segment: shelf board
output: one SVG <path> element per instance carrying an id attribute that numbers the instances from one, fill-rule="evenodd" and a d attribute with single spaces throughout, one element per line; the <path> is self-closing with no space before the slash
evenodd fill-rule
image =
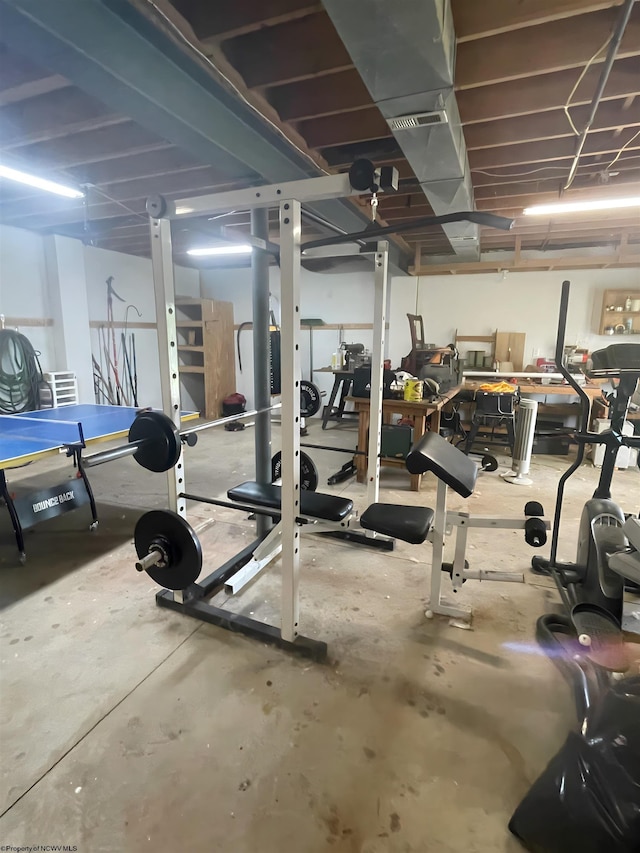
<path id="1" fill-rule="evenodd" d="M 178 350 L 181 351 L 204 352 L 205 348 L 201 345 L 186 345 L 178 344 Z"/>
<path id="2" fill-rule="evenodd" d="M 176 326 L 180 328 L 202 328 L 204 324 L 202 320 L 176 320 Z"/>
<path id="3" fill-rule="evenodd" d="M 197 373 L 204 374 L 205 370 L 204 366 L 190 365 L 179 365 L 179 371 L 183 373 Z"/>

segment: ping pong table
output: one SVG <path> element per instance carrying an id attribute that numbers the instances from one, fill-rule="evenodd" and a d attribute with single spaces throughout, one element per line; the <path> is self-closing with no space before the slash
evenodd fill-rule
<path id="1" fill-rule="evenodd" d="M 93 491 L 82 462 L 82 450 L 93 443 L 126 437 L 139 409 L 128 407 L 93 404 L 79 404 L 10 415 L 0 415 L 0 499 L 6 504 L 13 526 L 21 562 L 26 560 L 23 531 L 43 521 L 75 509 L 89 503 L 92 515 L 91 530 L 99 524 Z M 5 472 L 65 451 L 67 456 L 71 457 L 76 468 L 76 478 L 50 488 L 39 490 L 17 498 L 11 497 Z M 197 417 L 197 413 L 185 413 L 186 417 Z"/>

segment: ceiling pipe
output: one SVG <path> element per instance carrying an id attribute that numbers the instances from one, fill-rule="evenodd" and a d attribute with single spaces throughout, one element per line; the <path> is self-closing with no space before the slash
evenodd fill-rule
<path id="1" fill-rule="evenodd" d="M 626 0 L 622 8 L 613 34 L 609 43 L 607 55 L 604 63 L 597 88 L 592 101 L 590 115 L 580 137 L 567 182 L 564 187 L 564 192 L 570 188 L 574 180 L 584 146 L 589 132 L 591 128 L 614 62 L 627 25 L 630 17 L 635 0 Z"/>
<path id="2" fill-rule="evenodd" d="M 424 217 L 383 227 L 372 227 L 360 232 L 339 236 L 324 238 L 306 242 L 301 245 L 301 251 L 324 246 L 334 246 L 342 243 L 353 242 L 363 239 L 371 243 L 382 237 L 394 234 L 399 234 L 425 227 L 443 226 L 449 224 L 463 222 L 468 222 L 485 227 L 491 227 L 503 230 L 511 230 L 515 220 L 490 213 L 478 211 L 462 211 L 445 215 Z"/>

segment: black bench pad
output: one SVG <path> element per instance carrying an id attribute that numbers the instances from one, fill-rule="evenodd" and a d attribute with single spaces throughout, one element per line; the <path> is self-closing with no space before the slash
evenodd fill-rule
<path id="1" fill-rule="evenodd" d="M 375 503 L 366 509 L 360 518 L 360 523 L 363 528 L 373 531 L 414 544 L 420 544 L 424 542 L 428 534 L 434 519 L 434 512 L 431 508 L 381 503 Z"/>
<path id="2" fill-rule="evenodd" d="M 434 473 L 438 479 L 442 480 L 464 498 L 468 497 L 473 493 L 478 473 L 478 468 L 475 462 L 467 456 L 459 449 L 434 432 L 427 432 L 414 446 L 407 457 L 406 464 L 407 470 L 412 474 L 422 474 L 430 471 Z"/>
<path id="3" fill-rule="evenodd" d="M 340 522 L 349 516 L 353 510 L 353 501 L 344 498 L 305 490 L 300 491 L 300 516 L 325 520 L 333 522 Z M 229 499 L 240 503 L 247 502 L 258 506 L 280 510 L 281 504 L 281 487 L 273 484 L 260 484 L 249 481 L 231 489 L 226 493 Z"/>

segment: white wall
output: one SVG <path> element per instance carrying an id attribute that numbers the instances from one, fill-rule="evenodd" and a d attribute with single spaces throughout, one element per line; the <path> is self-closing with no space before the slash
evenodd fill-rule
<path id="1" fill-rule="evenodd" d="M 611 338 L 596 335 L 604 289 L 640 288 L 640 269 L 614 269 L 500 274 L 394 277 L 390 286 L 390 304 L 388 315 L 387 352 L 395 368 L 411 348 L 406 313 L 423 314 L 426 340 L 443 345 L 453 340 L 456 328 L 460 334 L 491 334 L 496 330 L 526 332 L 525 361 L 544 356 L 552 357 L 554 353 L 561 283 L 568 278 L 572 283 L 566 342 L 594 349 L 611 343 Z M 301 318 L 318 317 L 329 323 L 371 323 L 373 310 L 373 275 L 369 273 L 315 274 L 303 270 L 301 284 Z M 203 296 L 234 302 L 235 324 L 251 319 L 251 272 L 245 269 L 203 270 L 201 274 Z M 362 342 L 371 349 L 372 335 L 370 330 L 317 330 L 313 332 L 315 368 L 329 365 L 332 353 L 342 340 Z M 252 338 L 250 329 L 241 333 L 243 372 L 237 371 L 237 389 L 253 403 Z M 278 315 L 280 270 L 273 266 L 270 270 L 270 288 L 273 295 L 272 306 Z M 301 354 L 303 377 L 308 377 L 308 332 L 304 332 Z M 315 372 L 313 381 L 323 390 L 330 391 L 332 376 Z M 483 349 L 483 344 L 469 344 L 468 348 Z"/>
<path id="2" fill-rule="evenodd" d="M 106 324 L 107 317 L 106 278 L 114 276 L 113 287 L 126 302 L 114 301 L 114 320 L 123 323 L 127 305 L 135 305 L 141 315 L 131 308 L 128 314 L 128 322 L 155 323 L 155 306 L 151 264 L 150 260 L 94 247 L 86 246 L 79 257 L 77 282 L 81 280 L 86 290 L 88 313 L 73 319 L 79 326 L 92 322 Z M 52 295 L 56 282 L 47 278 L 43 237 L 32 232 L 0 225 L 0 312 L 8 317 L 19 317 L 39 319 L 55 318 L 55 307 Z M 156 329 L 134 328 L 136 340 L 139 404 L 161 407 L 161 394 Z M 26 326 L 20 329 L 42 353 L 42 370 L 67 369 L 56 360 L 55 328 L 43 326 Z M 200 296 L 200 279 L 198 270 L 174 266 L 176 294 L 184 296 Z M 99 362 L 101 350 L 99 329 L 91 328 L 91 342 L 93 353 Z M 194 401 L 183 389 L 183 407 L 195 408 Z M 82 402 L 94 402 L 93 387 L 83 392 Z M 64 238 L 64 244 L 82 246 L 81 242 Z M 116 328 L 116 341 L 119 346 L 121 329 Z M 84 303 L 84 298 L 77 301 L 80 306 Z"/>
<path id="3" fill-rule="evenodd" d="M 423 314 L 426 340 L 443 346 L 454 340 L 456 328 L 461 335 L 491 334 L 496 330 L 526 333 L 525 362 L 532 362 L 538 357 L 550 357 L 554 355 L 561 284 L 564 279 L 572 282 L 568 315 L 566 342 L 593 349 L 608 345 L 612 339 L 597 334 L 603 292 L 608 289 L 640 288 L 640 269 L 604 269 L 542 272 L 518 272 L 471 275 L 424 276 L 417 278 L 393 278 L 392 285 L 390 328 L 390 353 L 394 367 L 411 347 L 406 313 Z M 489 349 L 489 344 L 467 344 L 467 349 Z"/>
<path id="4" fill-rule="evenodd" d="M 7 226 L 0 226 L 0 313 L 7 318 L 29 318 L 35 320 L 51 317 L 52 312 L 48 297 L 45 257 L 42 237 L 32 232 Z M 17 327 L 19 331 L 28 337 L 35 349 L 41 353 L 40 360 L 44 371 L 56 369 L 55 351 L 52 327 L 25 325 Z"/>
<path id="5" fill-rule="evenodd" d="M 90 322 L 107 325 L 107 278 L 113 276 L 112 285 L 115 291 L 124 301 L 113 300 L 113 314 L 116 323 L 156 323 L 156 317 L 151 260 L 93 247 L 85 247 L 85 263 Z M 138 405 L 158 407 L 162 405 L 156 328 L 134 328 L 130 329 L 135 335 L 139 396 Z M 175 267 L 175 287 L 177 295 L 198 297 L 200 293 L 198 270 Z M 92 349 L 97 360 L 105 366 L 106 358 L 101 356 L 101 328 L 92 328 Z M 192 409 L 197 407 L 190 395 L 183 390 L 183 407 Z M 116 343 L 120 345 L 121 328 L 116 328 Z M 119 357 L 119 369 L 125 368 Z"/>
<path id="6" fill-rule="evenodd" d="M 328 324 L 371 324 L 373 319 L 373 273 L 355 272 L 340 274 L 319 274 L 302 270 L 301 285 L 301 319 L 321 319 Z M 234 303 L 234 321 L 236 325 L 252 319 L 251 269 L 208 269 L 201 272 L 202 296 L 230 302 Z M 368 329 L 323 329 L 317 326 L 313 332 L 313 365 L 315 369 L 331 365 L 331 354 L 339 348 L 341 341 L 360 342 L 370 349 L 372 345 L 372 331 Z M 242 330 L 240 338 L 242 362 L 242 374 L 239 370 L 236 350 L 236 389 L 247 398 L 249 405 L 253 406 L 253 372 L 252 331 Z M 279 323 L 280 317 L 280 270 L 276 267 L 270 267 L 271 306 Z M 309 331 L 302 332 L 301 353 L 302 377 L 309 379 Z M 322 390 L 330 392 L 333 382 L 332 375 L 314 372 L 313 381 Z"/>

